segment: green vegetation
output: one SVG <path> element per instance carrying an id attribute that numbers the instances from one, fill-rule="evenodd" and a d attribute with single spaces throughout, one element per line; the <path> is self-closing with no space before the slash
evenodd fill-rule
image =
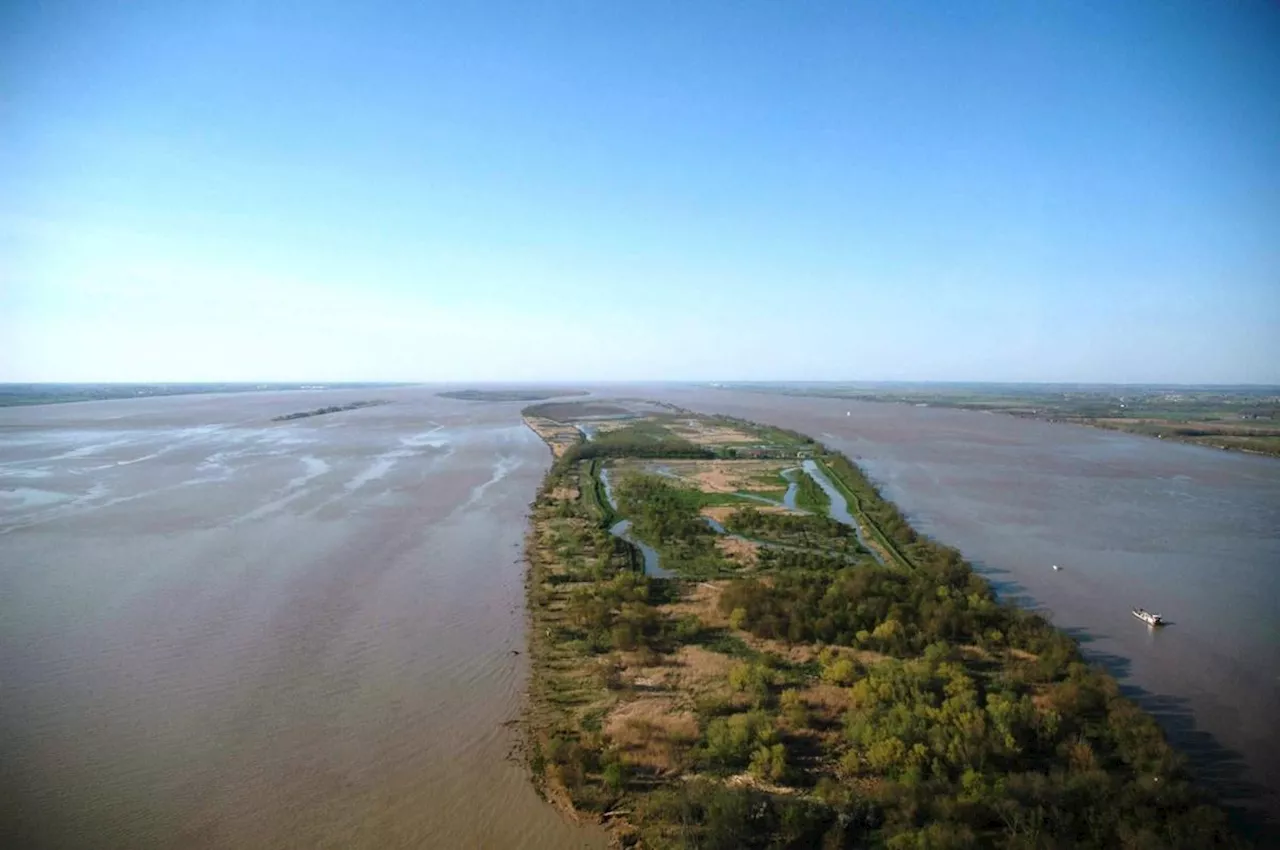
<path id="1" fill-rule="evenodd" d="M 621 514 L 632 520 L 632 532 L 659 552 L 665 569 L 684 575 L 714 575 L 728 570 L 729 566 L 715 547 L 716 535 L 700 515 L 701 501 L 697 492 L 673 486 L 657 476 L 632 473 L 624 477 L 615 487 Z"/>
<path id="2" fill-rule="evenodd" d="M 582 457 L 579 443 L 556 460 L 534 505 L 529 582 L 533 667 L 528 718 L 529 763 L 540 791 L 559 806 L 606 821 L 621 845 L 651 848 L 977 848 L 1204 848 L 1237 846 L 1221 812 L 1204 798 L 1153 720 L 1122 695 L 1111 676 L 1084 663 L 1075 641 L 1035 614 L 1001 602 L 957 551 L 917 535 L 852 462 L 815 448 L 819 463 L 847 499 L 869 538 L 892 555 L 885 566 L 872 561 L 849 528 L 822 516 L 739 509 L 724 524 L 744 533 L 751 556 L 727 551 L 701 518 L 711 494 L 652 475 L 623 472 L 614 482 L 619 511 L 681 579 L 646 578 L 634 549 L 604 528 L 615 519 L 598 486 L 602 456 Z M 618 439 L 617 447 L 679 447 L 655 431 L 662 423 L 651 418 Z"/>
<path id="3" fill-rule="evenodd" d="M 598 434 L 592 441 L 582 443 L 569 450 L 575 460 L 606 457 L 626 458 L 714 458 L 714 452 L 675 435 L 666 429 L 647 422 L 643 422 Z"/>
<path id="4" fill-rule="evenodd" d="M 606 402 L 582 401 L 578 402 L 551 402 L 529 406 L 523 409 L 523 415 L 545 418 L 561 422 L 570 422 L 576 419 L 605 416 L 626 416 L 631 414 L 627 408 Z"/>
<path id="5" fill-rule="evenodd" d="M 384 400 L 367 400 L 365 401 L 357 401 L 340 405 L 334 405 L 298 412 L 273 417 L 271 421 L 289 421 L 376 406 L 391 403 Z"/>
<path id="6" fill-rule="evenodd" d="M 880 492 L 865 476 L 859 468 L 842 455 L 835 453 L 816 459 L 817 465 L 846 499 L 849 509 L 855 516 L 876 547 L 886 559 L 900 566 L 909 567 L 914 563 L 904 552 L 901 546 L 922 543 L 928 556 L 955 559 L 960 557 L 958 552 L 919 537 L 892 502 L 882 498 Z"/>
<path id="7" fill-rule="evenodd" d="M 753 539 L 764 540 L 809 549 L 824 549 L 846 553 L 855 553 L 863 551 L 852 529 L 825 516 L 769 513 L 748 506 L 739 509 L 729 516 L 724 525 L 728 531 Z"/>
<path id="8" fill-rule="evenodd" d="M 812 477 L 799 470 L 792 473 L 797 483 L 796 504 L 801 509 L 824 516 L 829 510 L 831 502 L 827 494 Z"/>

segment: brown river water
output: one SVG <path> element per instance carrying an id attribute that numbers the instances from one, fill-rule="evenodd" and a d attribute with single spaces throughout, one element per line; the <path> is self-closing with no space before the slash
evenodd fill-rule
<path id="1" fill-rule="evenodd" d="M 510 752 L 526 674 L 521 549 L 528 504 L 550 460 L 544 445 L 520 424 L 518 403 L 467 403 L 436 398 L 430 388 L 178 397 L 0 409 L 0 847 L 332 847 L 566 848 L 603 845 L 600 833 L 571 826 L 537 798 Z M 1047 608 L 1157 716 L 1211 784 L 1253 810 L 1247 819 L 1267 846 L 1276 843 L 1280 689 L 1280 462 L 1075 427 L 963 412 L 707 390 L 627 388 L 624 392 L 797 428 L 857 457 L 922 530 L 958 547 L 1006 593 Z M 369 397 L 390 398 L 392 405 L 280 423 L 271 416 Z M 1153 633 L 1128 613 L 1135 604 L 1165 613 L 1173 625 Z"/>
<path id="2" fill-rule="evenodd" d="M 720 390 L 665 388 L 643 393 L 695 410 L 722 413 L 800 430 L 857 459 L 920 530 L 960 549 L 1006 595 L 1050 611 L 1054 622 L 1080 639 L 1087 654 L 1115 674 L 1125 689 L 1162 722 L 1172 742 L 1190 756 L 1199 776 L 1237 807 L 1236 818 L 1264 846 L 1280 846 L 1280 459 L 1219 451 L 1095 429 L 976 412 Z M 1161 612 L 1171 625 L 1153 631 L 1131 615 L 1133 606 Z"/>
<path id="3" fill-rule="evenodd" d="M 526 676 L 521 548 L 528 505 L 550 460 L 546 447 L 520 423 L 519 404 L 480 404 L 437 399 L 429 388 L 177 397 L 0 409 L 0 846 L 98 848 L 566 848 L 603 845 L 600 834 L 571 826 L 536 796 L 511 751 Z M 394 399 L 391 405 L 280 423 L 273 416 L 371 396 Z"/>

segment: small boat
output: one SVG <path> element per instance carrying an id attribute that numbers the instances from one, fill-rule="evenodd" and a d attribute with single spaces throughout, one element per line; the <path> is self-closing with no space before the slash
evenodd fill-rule
<path id="1" fill-rule="evenodd" d="M 1161 615 L 1149 612 L 1141 608 L 1136 608 L 1132 610 L 1134 616 L 1151 626 L 1163 626 L 1164 622 Z"/>
<path id="2" fill-rule="evenodd" d="M 1055 564 L 1051 566 L 1054 571 L 1061 571 L 1062 568 L 1059 565 Z"/>

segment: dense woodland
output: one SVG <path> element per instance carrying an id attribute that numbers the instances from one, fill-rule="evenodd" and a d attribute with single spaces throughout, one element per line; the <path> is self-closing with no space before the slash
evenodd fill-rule
<path id="1" fill-rule="evenodd" d="M 909 564 L 884 566 L 840 552 L 841 541 L 855 541 L 846 526 L 741 510 L 733 527 L 762 535 L 802 533 L 830 554 L 764 549 L 756 573 L 726 582 L 716 605 L 730 627 L 712 627 L 695 616 L 668 613 L 684 583 L 645 578 L 628 546 L 605 532 L 591 485 L 591 463 L 567 455 L 554 466 L 535 505 L 535 526 L 548 541 L 531 585 L 531 610 L 548 638 L 543 648 L 597 672 L 584 692 L 579 679 L 555 680 L 548 666 L 534 667 L 545 705 L 557 706 L 530 756 L 536 778 L 565 792 L 581 812 L 624 811 L 631 828 L 619 835 L 648 847 L 725 848 L 1203 848 L 1237 846 L 1221 811 L 1203 798 L 1153 719 L 1120 694 L 1113 678 L 1083 662 L 1076 643 L 1036 614 L 1002 603 L 955 550 L 917 535 L 852 462 L 828 452 L 822 462 Z M 734 658 L 728 677 L 732 698 L 695 695 L 696 734 L 641 742 L 662 747 L 670 764 L 663 770 L 636 766 L 624 745 L 602 733 L 601 718 L 612 702 L 630 698 L 620 659 L 641 657 L 656 665 L 691 644 Z M 620 514 L 676 568 L 714 558 L 714 537 L 698 516 L 699 495 L 642 474 L 617 481 Z M 766 646 L 815 646 L 816 660 L 796 662 Z M 837 709 L 810 696 L 816 682 L 845 694 Z"/>

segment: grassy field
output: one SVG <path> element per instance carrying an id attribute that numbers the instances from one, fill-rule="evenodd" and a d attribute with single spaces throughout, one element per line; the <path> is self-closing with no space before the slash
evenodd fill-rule
<path id="1" fill-rule="evenodd" d="M 860 545 L 854 530 L 824 516 L 826 504 L 809 493 L 807 514 L 749 500 L 746 488 L 781 480 L 784 461 L 724 458 L 730 445 L 813 446 L 802 436 L 690 415 L 642 417 L 633 436 L 604 453 L 551 442 L 558 456 L 534 503 L 527 550 L 532 672 L 526 721 L 527 756 L 535 783 L 546 798 L 573 817 L 604 821 L 619 845 L 646 847 L 1236 847 L 1219 810 L 1204 801 L 1154 722 L 1123 697 L 1111 677 L 1082 663 L 1076 644 L 1037 615 L 1001 603 L 956 551 L 916 534 L 852 462 L 837 454 L 820 452 L 815 459 L 851 505 L 864 539 L 883 552 L 881 565 Z M 676 578 L 647 577 L 635 548 L 606 529 L 623 516 Z M 656 447 L 707 449 L 714 458 L 626 456 L 625 447 Z M 599 482 L 607 468 L 619 508 L 609 506 Z M 713 532 L 708 517 L 723 523 L 729 534 Z"/>

